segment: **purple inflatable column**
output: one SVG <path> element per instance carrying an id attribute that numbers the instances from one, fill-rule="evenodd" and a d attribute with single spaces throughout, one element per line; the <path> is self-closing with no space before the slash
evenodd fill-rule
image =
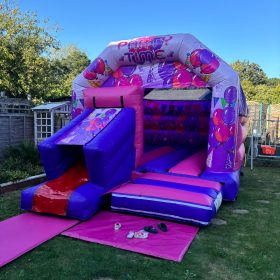
<path id="1" fill-rule="evenodd" d="M 238 87 L 235 82 L 229 85 L 228 81 L 216 85 L 213 89 L 213 93 L 211 111 L 208 145 L 207 168 L 209 171 L 220 172 L 231 172 L 234 170 L 234 166 L 236 153 L 236 144 L 238 117 Z"/>

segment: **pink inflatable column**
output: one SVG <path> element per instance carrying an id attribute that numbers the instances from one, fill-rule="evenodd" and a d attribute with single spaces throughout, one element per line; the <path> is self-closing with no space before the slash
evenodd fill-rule
<path id="1" fill-rule="evenodd" d="M 89 88 L 84 90 L 84 104 L 85 108 L 115 107 L 127 107 L 135 109 L 136 115 L 136 126 L 135 137 L 136 159 L 136 166 L 140 165 L 140 161 L 143 154 L 144 144 L 144 135 L 143 137 L 144 129 L 144 118 L 143 103 L 144 89 L 137 87 L 129 86 L 127 87 L 98 88 Z"/>

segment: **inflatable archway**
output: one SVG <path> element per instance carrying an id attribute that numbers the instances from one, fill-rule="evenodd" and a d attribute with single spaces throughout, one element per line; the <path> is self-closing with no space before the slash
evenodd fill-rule
<path id="1" fill-rule="evenodd" d="M 126 86 L 131 85 L 146 88 L 189 88 L 210 87 L 212 91 L 212 96 L 208 143 L 207 167 L 209 171 L 220 172 L 231 172 L 240 168 L 244 155 L 244 147 L 242 143 L 246 135 L 246 129 L 241 128 L 245 121 L 239 117 L 247 115 L 247 108 L 238 75 L 231 67 L 193 36 L 189 34 L 177 34 L 162 36 L 151 36 L 110 43 L 107 47 L 73 82 L 73 117 L 79 115 L 84 109 L 84 90 L 88 88 Z"/>

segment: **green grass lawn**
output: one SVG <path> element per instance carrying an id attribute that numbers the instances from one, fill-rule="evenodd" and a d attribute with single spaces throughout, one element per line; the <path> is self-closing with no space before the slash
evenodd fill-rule
<path id="1" fill-rule="evenodd" d="M 81 241 L 65 237 L 59 236 L 49 241 L 0 269 L 0 280 L 31 279 L 96 279 L 103 280 L 122 279 L 127 280 L 172 279 L 176 280 L 185 279 L 224 279 L 228 280 L 235 279 L 257 280 L 280 279 L 280 168 L 271 168 L 259 167 L 251 171 L 245 168 L 245 174 L 241 179 L 241 185 L 238 200 L 233 203 L 223 203 L 216 218 L 227 221 L 226 225 L 212 225 L 201 230 L 192 244 L 190 249 L 181 263 L 177 263 L 153 258 L 109 247 Z M 20 191 L 4 194 L 0 199 L 0 221 L 19 213 L 19 207 Z M 235 211 L 240 209 L 248 211 Z"/>

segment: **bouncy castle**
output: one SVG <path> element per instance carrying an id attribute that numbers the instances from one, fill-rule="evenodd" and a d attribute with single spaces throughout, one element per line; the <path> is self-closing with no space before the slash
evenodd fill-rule
<path id="1" fill-rule="evenodd" d="M 238 75 L 230 66 L 189 33 L 161 36 L 151 36 L 110 43 L 105 49 L 73 82 L 72 100 L 73 108 L 72 115 L 74 120 L 38 146 L 48 181 L 23 191 L 21 201 L 21 209 L 52 214 L 84 220 L 89 218 L 103 207 L 108 207 L 113 211 L 135 214 L 173 220 L 205 226 L 209 224 L 217 212 L 223 200 L 235 201 L 238 193 L 240 172 L 245 154 L 244 141 L 247 134 L 247 106 Z"/>

